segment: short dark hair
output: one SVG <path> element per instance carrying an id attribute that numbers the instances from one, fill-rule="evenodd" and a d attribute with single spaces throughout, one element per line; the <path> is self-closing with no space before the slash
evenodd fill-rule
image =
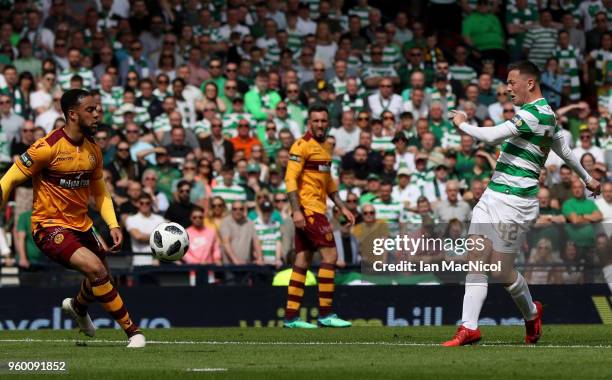
<path id="1" fill-rule="evenodd" d="M 70 89 L 63 94 L 60 101 L 62 111 L 66 120 L 68 120 L 68 112 L 76 107 L 78 107 L 83 99 L 92 95 L 88 91 L 80 89 Z"/>
<path id="2" fill-rule="evenodd" d="M 204 213 L 204 209 L 200 206 L 196 205 L 194 205 L 191 211 L 191 215 L 195 212 L 200 212 Z"/>
<path id="3" fill-rule="evenodd" d="M 536 65 L 532 62 L 527 60 L 515 62 L 508 66 L 508 72 L 515 70 L 518 70 L 520 74 L 529 76 L 538 81 L 540 76 L 540 71 Z"/>
<path id="4" fill-rule="evenodd" d="M 184 88 L 186 85 L 186 81 L 182 78 L 178 77 L 173 80 L 172 81 L 172 85 L 174 85 L 176 83 L 181 83 Z"/>
<path id="5" fill-rule="evenodd" d="M 323 104 L 319 103 L 318 104 L 314 104 L 308 108 L 308 118 L 310 118 L 311 114 L 314 112 L 324 112 L 328 114 L 329 114 L 328 108 Z"/>
<path id="6" fill-rule="evenodd" d="M 189 186 L 190 190 L 192 187 L 191 182 L 185 179 L 181 179 L 177 184 L 177 189 L 179 189 L 184 186 Z"/>

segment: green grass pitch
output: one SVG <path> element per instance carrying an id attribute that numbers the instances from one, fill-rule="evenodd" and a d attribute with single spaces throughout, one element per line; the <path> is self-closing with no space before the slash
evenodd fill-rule
<path id="1" fill-rule="evenodd" d="M 68 371 L 64 374 L 45 374 L 44 378 L 104 379 L 108 380 L 131 379 L 221 378 L 244 379 L 387 379 L 519 379 L 523 378 L 586 379 L 609 379 L 612 374 L 612 327 L 604 325 L 544 325 L 544 336 L 537 346 L 522 345 L 524 327 L 482 327 L 483 339 L 479 345 L 445 349 L 437 344 L 453 335 L 455 327 L 359 327 L 346 329 L 288 330 L 277 328 L 234 328 L 164 329 L 144 331 L 150 343 L 145 349 L 126 350 L 123 332 L 116 330 L 99 330 L 94 340 L 85 338 L 74 331 L 3 331 L 0 335 L 0 366 L 5 367 L 8 361 L 66 361 Z M 11 378 L 4 367 L 0 372 L 0 378 Z"/>

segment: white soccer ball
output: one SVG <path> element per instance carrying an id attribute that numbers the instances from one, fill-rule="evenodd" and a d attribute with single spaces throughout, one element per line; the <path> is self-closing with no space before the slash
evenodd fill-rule
<path id="1" fill-rule="evenodd" d="M 180 260 L 188 250 L 189 246 L 189 239 L 186 230 L 179 224 L 172 222 L 166 222 L 158 225 L 154 230 L 150 237 L 150 245 L 154 258 L 164 262 L 175 261 Z"/>

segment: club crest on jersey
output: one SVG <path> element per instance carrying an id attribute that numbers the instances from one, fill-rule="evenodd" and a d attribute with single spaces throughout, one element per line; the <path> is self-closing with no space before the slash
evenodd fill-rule
<path id="1" fill-rule="evenodd" d="M 56 234 L 54 238 L 54 243 L 58 245 L 60 245 L 64 240 L 64 235 L 60 233 L 58 234 Z"/>
<path id="2" fill-rule="evenodd" d="M 20 157 L 21 161 L 25 167 L 29 168 L 33 165 L 33 161 L 31 157 L 28 153 L 29 152 L 24 152 Z"/>
<path id="3" fill-rule="evenodd" d="M 515 115 L 510 121 L 518 127 L 520 127 L 521 126 L 523 122 L 520 116 L 519 115 Z"/>
<path id="4" fill-rule="evenodd" d="M 300 157 L 296 155 L 292 154 L 291 154 L 289 158 L 289 160 L 294 161 L 299 163 L 300 161 Z"/>
<path id="5" fill-rule="evenodd" d="M 97 166 L 96 165 L 96 158 L 94 154 L 90 154 L 89 156 L 89 160 L 93 167 Z"/>

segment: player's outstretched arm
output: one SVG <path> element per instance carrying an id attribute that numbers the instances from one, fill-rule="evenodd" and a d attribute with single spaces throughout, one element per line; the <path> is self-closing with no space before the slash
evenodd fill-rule
<path id="1" fill-rule="evenodd" d="M 1 202 L 0 207 L 4 206 L 8 200 L 13 189 L 20 184 L 26 181 L 29 177 L 15 165 L 14 163 L 0 180 L 0 190 Z"/>
<path id="2" fill-rule="evenodd" d="M 501 124 L 491 128 L 477 127 L 471 125 L 467 123 L 467 115 L 462 111 L 451 111 L 452 120 L 456 127 L 473 137 L 488 144 L 495 144 L 504 140 L 507 138 L 518 134 L 519 132 L 516 126 L 511 121 L 507 121 Z"/>
<path id="3" fill-rule="evenodd" d="M 590 176 L 577 159 L 572 152 L 561 133 L 555 133 L 551 148 L 558 156 L 562 158 L 567 165 L 578 174 L 580 178 L 584 181 L 588 189 L 595 195 L 599 195 L 601 192 L 601 184 Z"/>

